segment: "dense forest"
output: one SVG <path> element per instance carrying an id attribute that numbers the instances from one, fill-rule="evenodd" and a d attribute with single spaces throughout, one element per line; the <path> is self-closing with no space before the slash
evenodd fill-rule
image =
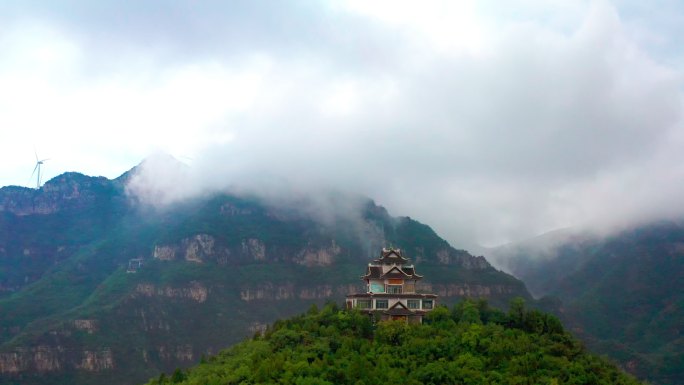
<path id="1" fill-rule="evenodd" d="M 489 307 L 486 301 L 464 300 L 450 309 L 441 305 L 428 315 L 422 325 L 409 325 L 401 321 L 374 322 L 372 318 L 353 310 L 341 310 L 332 302 L 320 310 L 314 306 L 305 314 L 277 322 L 265 332 L 202 361 L 199 365 L 188 370 L 177 370 L 171 374 L 162 374 L 148 384 L 255 384 L 259 383 L 308 384 L 469 384 L 640 384 L 637 380 L 622 372 L 607 360 L 587 353 L 581 344 L 566 331 L 556 317 L 539 311 L 526 309 L 524 300 L 517 298 L 511 302 L 508 313 Z"/>
<path id="2" fill-rule="evenodd" d="M 602 236 L 573 229 L 552 232 L 526 241 L 496 249 L 492 259 L 507 263 L 508 269 L 525 282 L 536 296 L 546 296 L 547 309 L 559 315 L 566 326 L 594 352 L 607 355 L 619 362 L 633 374 L 652 383 L 662 385 L 684 385 L 684 293 L 681 289 L 684 275 L 684 219 L 669 221 L 656 221 L 625 229 L 609 236 Z"/>

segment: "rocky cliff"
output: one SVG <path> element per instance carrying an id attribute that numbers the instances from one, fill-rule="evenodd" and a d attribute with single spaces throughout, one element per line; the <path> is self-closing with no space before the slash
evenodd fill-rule
<path id="1" fill-rule="evenodd" d="M 530 297 L 522 283 L 492 267 L 485 259 L 454 248 L 428 227 L 407 217 L 394 217 L 370 200 L 363 200 L 356 211 L 323 221 L 298 208 L 269 205 L 254 198 L 219 194 L 158 209 L 127 198 L 123 183 L 130 175 L 113 181 L 70 173 L 49 181 L 39 190 L 10 187 L 0 189 L 0 289 L 0 338 L 0 383 L 75 383 L 124 384 L 143 381 L 159 372 L 190 364 L 262 329 L 274 320 L 306 310 L 310 305 L 342 300 L 346 294 L 362 289 L 360 278 L 368 261 L 385 245 L 400 246 L 417 265 L 418 272 L 426 276 L 423 289 L 439 293 L 441 302 L 449 304 L 467 296 L 486 298 L 496 305 L 504 305 L 514 296 Z"/>

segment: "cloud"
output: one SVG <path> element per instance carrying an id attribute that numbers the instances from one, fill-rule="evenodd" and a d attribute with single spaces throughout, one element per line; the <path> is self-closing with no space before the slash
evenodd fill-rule
<path id="1" fill-rule="evenodd" d="M 52 166 L 56 170 L 65 165 L 93 174 L 121 172 L 150 152 L 163 151 L 193 159 L 182 184 L 157 166 L 134 188 L 165 203 L 202 192 L 231 189 L 268 196 L 318 194 L 331 188 L 372 197 L 396 215 L 409 215 L 431 225 L 455 245 L 501 242 L 560 227 L 592 224 L 606 227 L 684 212 L 677 198 L 684 190 L 681 180 L 681 70 L 643 46 L 634 23 L 623 18 L 633 7 L 620 8 L 605 2 L 558 2 L 551 7 L 542 2 L 521 0 L 509 5 L 491 2 L 432 2 L 416 6 L 411 2 L 333 2 L 329 3 L 179 2 L 151 8 L 146 2 L 123 6 L 112 3 L 53 3 L 37 13 L 38 7 L 5 5 L 6 36 L 0 45 L 11 53 L 0 61 L 0 89 L 21 90 L 19 96 L 0 90 L 0 127 L 12 127 L 18 141 L 1 148 L 13 158 L 20 156 L 16 142 L 31 142 L 30 131 L 61 148 Z M 37 67 L 22 73 L 27 63 Z M 317 207 L 336 204 L 326 200 Z"/>

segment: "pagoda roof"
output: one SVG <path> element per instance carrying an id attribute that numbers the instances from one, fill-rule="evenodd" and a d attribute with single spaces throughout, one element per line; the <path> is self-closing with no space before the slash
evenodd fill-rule
<path id="1" fill-rule="evenodd" d="M 412 315 L 416 313 L 410 310 L 404 305 L 400 302 L 398 302 L 392 306 L 389 310 L 383 312 L 384 314 L 393 315 Z"/>
<path id="2" fill-rule="evenodd" d="M 365 279 L 379 279 L 382 275 L 382 268 L 381 266 L 377 266 L 369 265 L 367 271 L 365 275 L 360 278 Z"/>
<path id="3" fill-rule="evenodd" d="M 379 259 L 374 260 L 375 262 L 383 264 L 397 264 L 401 265 L 409 262 L 407 258 L 403 257 L 400 249 L 388 248 L 390 249 L 383 248 L 381 256 Z"/>
<path id="4" fill-rule="evenodd" d="M 423 277 L 413 274 L 413 268 L 410 268 L 410 273 L 406 271 L 407 270 L 401 267 L 395 266 L 379 278 L 384 279 L 420 279 Z"/>
<path id="5" fill-rule="evenodd" d="M 415 273 L 415 268 L 412 266 L 408 266 L 406 267 L 402 267 L 402 271 L 407 274 L 413 276 L 413 278 L 417 279 L 421 279 L 424 277 L 421 275 L 417 275 L 419 274 Z"/>
<path id="6" fill-rule="evenodd" d="M 383 274 L 382 270 L 382 266 L 374 265 L 368 265 L 367 271 L 365 275 L 361 276 L 361 279 L 413 279 L 418 280 L 423 278 L 423 276 L 416 274 L 415 270 L 412 266 L 408 267 L 400 266 L 393 266 L 390 270 Z"/>

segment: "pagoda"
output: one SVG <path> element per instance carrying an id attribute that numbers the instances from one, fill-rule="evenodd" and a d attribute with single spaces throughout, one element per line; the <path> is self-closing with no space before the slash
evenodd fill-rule
<path id="1" fill-rule="evenodd" d="M 415 267 L 402 254 L 401 249 L 383 248 L 381 257 L 368 264 L 367 271 L 361 278 L 366 284 L 366 292 L 351 294 L 346 297 L 346 308 L 355 308 L 367 313 L 380 315 L 380 320 L 403 320 L 409 323 L 422 323 L 423 316 L 435 307 L 437 295 L 416 293 L 416 283 L 424 277 L 415 273 Z"/>

